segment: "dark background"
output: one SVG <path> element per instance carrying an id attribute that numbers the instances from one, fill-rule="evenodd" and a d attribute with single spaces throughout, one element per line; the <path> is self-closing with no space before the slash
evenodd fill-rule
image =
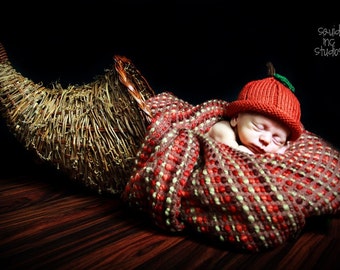
<path id="1" fill-rule="evenodd" d="M 37 83 L 42 81 L 46 87 L 58 80 L 63 86 L 86 83 L 92 81 L 96 75 L 103 73 L 106 68 L 112 68 L 114 54 L 123 55 L 131 59 L 157 93 L 164 91 L 171 91 L 179 97 L 195 104 L 216 98 L 232 101 L 246 82 L 266 76 L 266 61 L 272 61 L 278 73 L 287 77 L 294 86 L 302 107 L 302 121 L 307 129 L 318 134 L 339 148 L 339 122 L 340 112 L 338 103 L 340 56 L 321 56 L 315 54 L 314 49 L 322 45 L 322 38 L 317 31 L 319 27 L 340 29 L 340 16 L 333 16 L 337 10 L 334 6 L 324 3 L 298 10 L 296 6 L 281 2 L 260 6 L 256 3 L 248 4 L 214 0 L 206 1 L 126 1 L 70 1 L 66 3 L 59 1 L 45 1 L 41 3 L 13 1 L 1 10 L 0 40 L 6 49 L 12 65 L 25 76 Z M 335 48 L 340 50 L 340 34 L 334 37 Z M 2 141 L 7 140 L 5 127 L 2 121 L 1 125 Z"/>

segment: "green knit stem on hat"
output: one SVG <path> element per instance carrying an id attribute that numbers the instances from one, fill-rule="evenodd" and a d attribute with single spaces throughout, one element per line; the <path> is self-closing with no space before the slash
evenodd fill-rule
<path id="1" fill-rule="evenodd" d="M 295 91 L 295 87 L 291 84 L 287 78 L 279 74 L 275 73 L 272 75 L 283 84 L 287 87 L 294 93 Z"/>

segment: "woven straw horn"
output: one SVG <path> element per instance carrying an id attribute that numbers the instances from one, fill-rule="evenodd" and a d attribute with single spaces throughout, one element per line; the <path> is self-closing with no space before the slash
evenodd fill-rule
<path id="1" fill-rule="evenodd" d="M 144 137 L 151 115 L 144 101 L 154 95 L 154 91 L 129 59 L 119 56 L 114 56 L 115 64 L 113 68 L 105 71 L 104 75 L 97 76 L 93 82 L 81 85 L 73 85 L 63 88 L 57 83 L 50 88 L 45 87 L 42 83 L 35 83 L 16 71 L 11 64 L 4 48 L 0 43 L 0 111 L 9 129 L 26 149 L 34 152 L 40 160 L 46 161 L 64 172 L 72 179 L 100 193 L 116 194 L 121 192 L 128 180 L 136 153 Z"/>

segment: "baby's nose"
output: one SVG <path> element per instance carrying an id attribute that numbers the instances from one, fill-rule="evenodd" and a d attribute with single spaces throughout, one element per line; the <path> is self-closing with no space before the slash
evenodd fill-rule
<path id="1" fill-rule="evenodd" d="M 269 132 L 265 132 L 261 134 L 260 137 L 260 141 L 263 145 L 267 146 L 271 141 L 271 134 Z"/>

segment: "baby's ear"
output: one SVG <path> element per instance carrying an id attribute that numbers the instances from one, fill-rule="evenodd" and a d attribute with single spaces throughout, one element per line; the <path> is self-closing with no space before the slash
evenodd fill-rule
<path id="1" fill-rule="evenodd" d="M 237 115 L 233 117 L 232 117 L 230 121 L 230 125 L 233 127 L 235 127 L 237 125 L 237 121 L 238 115 Z"/>

